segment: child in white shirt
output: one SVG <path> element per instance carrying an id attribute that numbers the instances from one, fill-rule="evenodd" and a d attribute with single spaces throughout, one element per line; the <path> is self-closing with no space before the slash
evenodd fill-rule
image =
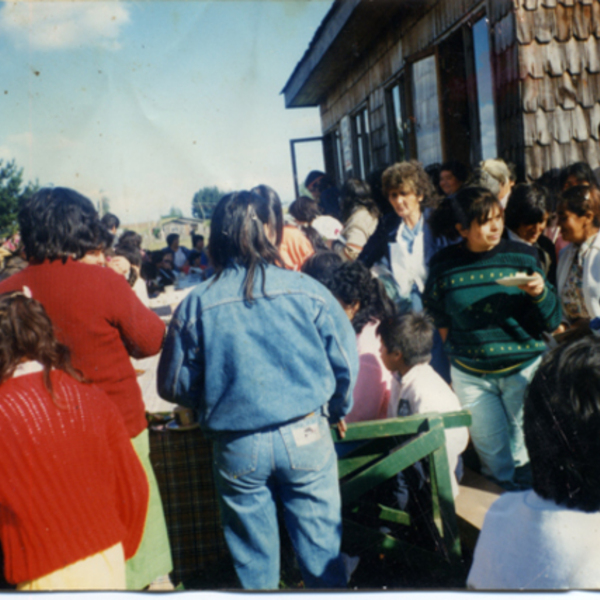
<path id="1" fill-rule="evenodd" d="M 461 410 L 459 400 L 447 383 L 437 374 L 429 364 L 433 345 L 434 325 L 430 318 L 424 314 L 411 312 L 394 319 L 387 320 L 380 325 L 377 332 L 381 339 L 381 357 L 386 368 L 395 374 L 388 409 L 388 418 L 436 412 L 441 413 Z M 466 427 L 445 430 L 447 452 L 453 492 L 453 497 L 457 496 L 459 491 L 456 472 L 460 468 L 459 461 L 460 454 L 465 450 L 468 442 L 468 431 Z"/>

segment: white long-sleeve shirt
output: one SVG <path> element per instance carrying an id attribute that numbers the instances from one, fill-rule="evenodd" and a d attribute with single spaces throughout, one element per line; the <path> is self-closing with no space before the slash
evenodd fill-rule
<path id="1" fill-rule="evenodd" d="M 433 412 L 443 413 L 461 410 L 461 406 L 457 397 L 449 386 L 429 364 L 414 365 L 400 380 L 393 379 L 390 400 L 388 407 L 388 418 L 397 417 L 400 403 L 403 399 L 408 402 L 411 414 L 421 414 Z M 464 451 L 468 443 L 468 431 L 466 427 L 459 427 L 445 430 L 447 452 L 453 492 L 455 498 L 458 494 L 459 489 L 455 474 L 460 454 Z"/>
<path id="2" fill-rule="evenodd" d="M 533 491 L 505 493 L 493 504 L 486 515 L 482 531 L 479 536 L 467 584 L 470 588 L 483 590 L 514 589 L 532 590 L 539 589 L 599 589 L 600 583 L 600 513 L 588 513 L 558 505 L 552 501 L 543 499 Z"/>

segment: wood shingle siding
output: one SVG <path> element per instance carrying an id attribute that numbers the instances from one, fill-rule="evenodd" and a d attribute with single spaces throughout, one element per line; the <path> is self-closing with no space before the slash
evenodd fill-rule
<path id="1" fill-rule="evenodd" d="M 402 77 L 404 102 L 403 122 L 410 125 L 404 140 L 412 155 L 417 152 L 411 79 L 412 65 L 432 54 L 436 55 L 443 158 L 481 156 L 483 130 L 494 119 L 498 156 L 515 163 L 522 175 L 533 180 L 549 169 L 562 167 L 577 161 L 587 161 L 594 170 L 600 167 L 600 0 L 337 0 L 323 21 L 308 49 L 284 88 L 287 106 L 320 106 L 323 133 L 338 133 L 342 119 L 368 107 L 372 169 L 380 168 L 395 159 L 391 146 L 396 126 L 391 121 L 388 92 Z M 474 41 L 468 28 L 477 27 L 484 14 L 488 23 L 494 111 L 486 110 L 484 122 L 478 103 L 472 52 Z"/>
<path id="2" fill-rule="evenodd" d="M 514 9 L 518 54 L 521 106 L 523 121 L 526 173 L 531 178 L 536 178 L 550 168 L 562 167 L 579 160 L 587 161 L 594 170 L 600 167 L 600 149 L 598 144 L 600 121 L 600 0 L 536 0 L 515 0 Z"/>

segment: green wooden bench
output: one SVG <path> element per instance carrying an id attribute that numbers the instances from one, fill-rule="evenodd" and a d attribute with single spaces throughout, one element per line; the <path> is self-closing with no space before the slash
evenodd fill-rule
<path id="1" fill-rule="evenodd" d="M 364 554 L 365 549 L 384 555 L 399 554 L 407 568 L 421 568 L 426 565 L 454 573 L 460 572 L 463 564 L 445 443 L 444 429 L 471 425 L 471 416 L 467 410 L 448 413 L 432 413 L 400 418 L 349 424 L 346 436 L 341 440 L 336 429 L 332 427 L 332 434 L 338 453 L 338 464 L 344 520 L 344 551 L 350 554 Z M 437 550 L 433 552 L 400 539 L 389 533 L 384 533 L 379 529 L 386 524 L 411 526 L 411 516 L 407 513 L 373 501 L 369 491 L 427 456 L 428 459 L 433 517 L 438 539 Z M 374 516 L 379 526 L 365 526 L 365 513 Z"/>

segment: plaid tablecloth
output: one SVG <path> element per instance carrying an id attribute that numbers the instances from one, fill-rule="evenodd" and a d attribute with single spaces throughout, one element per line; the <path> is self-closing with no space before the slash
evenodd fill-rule
<path id="1" fill-rule="evenodd" d="M 217 497 L 213 482 L 212 465 L 212 445 L 204 437 L 200 429 L 184 431 L 172 431 L 166 428 L 158 429 L 150 427 L 150 440 L 151 460 L 159 486 L 163 503 L 172 553 L 174 568 L 172 579 L 174 586 L 181 582 L 185 584 L 199 579 L 205 581 L 218 580 L 218 571 L 224 563 L 229 563 L 231 559 L 222 533 Z"/>

